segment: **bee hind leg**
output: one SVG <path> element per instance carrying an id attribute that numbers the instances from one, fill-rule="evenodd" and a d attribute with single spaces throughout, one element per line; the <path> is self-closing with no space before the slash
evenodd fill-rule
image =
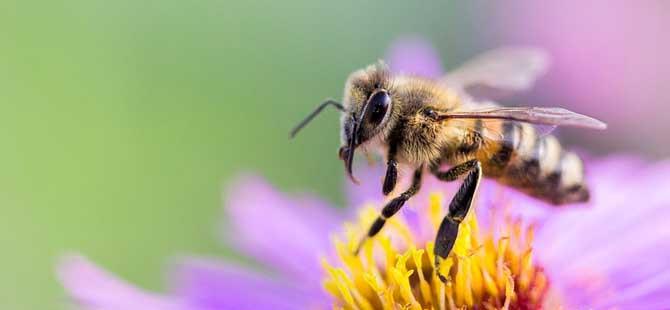
<path id="1" fill-rule="evenodd" d="M 435 268 L 437 276 L 444 282 L 446 282 L 446 277 L 440 273 L 439 266 L 442 260 L 446 259 L 451 251 L 454 245 L 458 235 L 459 225 L 466 216 L 473 202 L 474 197 L 476 193 L 482 176 L 481 165 L 478 161 L 474 161 L 474 164 L 465 178 L 462 184 L 450 203 L 448 213 L 443 220 L 438 230 L 435 242 L 434 252 L 435 256 Z"/>
<path id="2" fill-rule="evenodd" d="M 387 203 L 382 210 L 380 214 L 370 227 L 365 237 L 361 239 L 354 253 L 357 255 L 366 240 L 373 237 L 381 231 L 387 219 L 388 219 L 394 215 L 400 210 L 407 200 L 416 194 L 419 190 L 421 186 L 423 170 L 423 166 L 415 170 L 411 186 L 404 192 Z"/>

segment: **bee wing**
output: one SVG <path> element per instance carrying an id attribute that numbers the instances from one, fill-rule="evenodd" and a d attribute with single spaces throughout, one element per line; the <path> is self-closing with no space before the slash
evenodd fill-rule
<path id="1" fill-rule="evenodd" d="M 477 56 L 444 76 L 441 81 L 446 86 L 462 93 L 477 97 L 479 93 L 488 91 L 499 96 L 511 92 L 525 90 L 531 87 L 538 77 L 545 72 L 549 64 L 549 57 L 543 50 L 534 48 L 514 47 L 506 47 L 492 50 Z M 483 97 L 491 98 L 496 96 L 487 96 L 483 93 Z"/>
<path id="2" fill-rule="evenodd" d="M 482 119 L 505 120 L 521 122 L 547 126 L 564 126 L 603 130 L 608 126 L 603 122 L 594 118 L 565 109 L 554 107 L 497 107 L 495 108 L 487 108 L 476 110 L 460 111 L 444 113 L 439 116 L 442 119 Z"/>

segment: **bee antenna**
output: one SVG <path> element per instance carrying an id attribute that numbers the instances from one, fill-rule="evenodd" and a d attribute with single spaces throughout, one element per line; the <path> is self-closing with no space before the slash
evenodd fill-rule
<path id="1" fill-rule="evenodd" d="M 332 99 L 328 99 L 322 103 L 312 112 L 307 116 L 297 125 L 291 130 L 290 134 L 290 138 L 294 138 L 301 129 L 302 129 L 319 114 L 328 106 L 331 105 L 337 109 L 343 112 L 345 111 L 344 106 L 338 102 Z"/>

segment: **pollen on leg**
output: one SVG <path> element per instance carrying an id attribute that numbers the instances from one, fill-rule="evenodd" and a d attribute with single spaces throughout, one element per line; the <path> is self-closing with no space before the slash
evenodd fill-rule
<path id="1" fill-rule="evenodd" d="M 359 254 L 354 255 L 352 250 L 377 213 L 371 205 L 361 211 L 359 223 L 345 224 L 345 234 L 332 237 L 337 258 L 323 259 L 324 273 L 323 286 L 335 298 L 335 309 L 455 309 L 460 308 L 497 309 L 540 309 L 548 288 L 548 281 L 541 268 L 533 259 L 532 245 L 533 239 L 533 228 L 509 217 L 503 212 L 492 215 L 491 227 L 480 228 L 475 212 L 470 212 L 460 226 L 459 234 L 451 254 L 439 264 L 440 274 L 445 276 L 445 283 L 438 278 L 433 253 L 434 243 L 423 240 L 416 228 L 410 226 L 400 217 L 394 217 L 380 234 L 364 243 Z M 419 215 L 421 220 L 434 234 L 444 214 L 444 199 L 438 194 L 433 194 Z"/>

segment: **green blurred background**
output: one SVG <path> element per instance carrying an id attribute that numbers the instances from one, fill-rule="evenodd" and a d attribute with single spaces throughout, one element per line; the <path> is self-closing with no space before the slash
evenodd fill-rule
<path id="1" fill-rule="evenodd" d="M 217 243 L 214 231 L 221 214 L 221 190 L 234 175 L 248 171 L 258 172 L 285 191 L 310 190 L 336 203 L 343 203 L 341 163 L 335 158 L 338 145 L 338 117 L 333 111 L 324 115 L 295 141 L 287 141 L 288 129 L 325 97 L 340 98 L 344 79 L 351 71 L 381 58 L 389 44 L 401 34 L 420 34 L 435 44 L 449 67 L 484 49 L 506 42 L 492 26 L 486 24 L 496 10 L 476 2 L 465 4 L 436 3 L 415 5 L 401 1 L 368 2 L 354 1 L 261 1 L 229 2 L 209 0 L 187 1 L 111 1 L 89 0 L 43 1 L 0 0 L 0 211 L 0 309 L 62 309 L 66 299 L 52 271 L 59 255 L 76 250 L 125 278 L 148 289 L 163 289 L 163 268 L 169 257 L 186 253 L 227 257 L 231 253 Z"/>
<path id="2" fill-rule="evenodd" d="M 59 255 L 75 250 L 141 286 L 160 289 L 166 258 L 186 252 L 225 256 L 228 252 L 216 242 L 214 229 L 221 213 L 221 192 L 227 181 L 239 172 L 257 171 L 284 189 L 307 189 L 341 202 L 341 163 L 335 158 L 338 145 L 338 116 L 333 112 L 314 124 L 298 140 L 289 142 L 286 135 L 293 124 L 324 97 L 341 97 L 343 82 L 350 71 L 382 57 L 387 45 L 400 33 L 423 33 L 443 43 L 449 38 L 464 38 L 452 52 L 472 49 L 466 13 L 447 5 L 420 8 L 398 3 L 325 2 L 301 1 L 253 1 L 232 3 L 219 1 L 3 1 L 0 5 L 0 170 L 0 309 L 54 309 L 65 301 L 52 269 Z M 410 11 L 415 18 L 405 18 Z"/>

